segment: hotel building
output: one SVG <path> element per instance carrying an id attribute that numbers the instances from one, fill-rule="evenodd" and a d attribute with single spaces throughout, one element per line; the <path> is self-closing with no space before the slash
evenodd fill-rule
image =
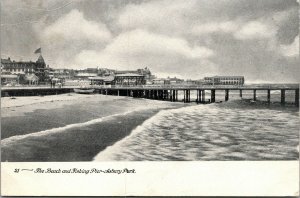
<path id="1" fill-rule="evenodd" d="M 204 79 L 204 83 L 208 85 L 244 85 L 244 76 L 214 76 L 212 77 L 205 77 Z"/>

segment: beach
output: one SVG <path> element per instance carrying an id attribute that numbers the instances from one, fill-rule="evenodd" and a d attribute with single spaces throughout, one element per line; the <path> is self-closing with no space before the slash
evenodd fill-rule
<path id="1" fill-rule="evenodd" d="M 2 161 L 91 161 L 96 154 L 110 145 L 130 134 L 132 130 L 162 109 L 177 108 L 184 105 L 177 103 L 175 104 L 167 102 L 112 96 L 98 95 L 82 95 L 73 93 L 69 94 L 39 97 L 41 96 L 8 98 L 1 98 L 2 130 L 1 136 L 2 140 Z"/>
<path id="2" fill-rule="evenodd" d="M 292 103 L 282 106 L 276 101 L 280 95 L 274 97 L 274 101 L 270 105 L 263 102 L 264 94 L 258 95 L 258 101 L 254 102 L 250 99 L 251 93 L 244 95 L 245 99 L 241 100 L 238 94 L 231 94 L 231 99 L 227 102 L 208 104 L 201 104 L 163 101 L 117 96 L 95 94 L 91 95 L 82 95 L 73 93 L 60 95 L 5 98 L 1 98 L 1 105 L 2 123 L 1 127 L 2 149 L 2 161 L 119 161 L 167 161 L 171 160 L 180 161 L 207 160 L 295 160 L 299 158 L 299 116 L 298 109 Z M 222 95 L 217 95 L 217 99 L 222 100 Z"/>

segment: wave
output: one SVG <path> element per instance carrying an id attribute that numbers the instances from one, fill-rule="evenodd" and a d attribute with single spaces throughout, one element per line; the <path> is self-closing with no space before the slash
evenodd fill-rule
<path id="1" fill-rule="evenodd" d="M 144 122 L 132 131 L 130 135 L 100 152 L 94 157 L 93 161 L 134 161 L 145 160 L 149 161 L 156 160 L 250 160 L 273 159 L 297 159 L 299 151 L 295 149 L 298 144 L 297 140 L 299 136 L 297 132 L 299 124 L 298 118 L 299 117 L 287 112 L 268 109 L 258 109 L 230 108 L 236 105 L 234 101 L 227 103 L 189 106 L 176 109 L 172 109 L 162 110 Z"/>
<path id="2" fill-rule="evenodd" d="M 150 118 L 145 121 L 140 125 L 135 128 L 130 134 L 130 135 L 126 137 L 112 145 L 107 147 L 107 148 L 99 153 L 94 157 L 94 161 L 108 161 L 115 160 L 112 158 L 113 154 L 119 153 L 123 153 L 122 152 L 123 149 L 122 144 L 132 140 L 132 138 L 142 132 L 149 131 L 153 126 L 156 123 L 164 122 L 165 117 L 173 116 L 174 114 L 178 114 L 182 113 L 192 115 L 195 110 L 195 108 L 203 108 L 213 110 L 209 107 L 215 106 L 217 104 L 210 104 L 206 105 L 202 105 L 194 106 L 196 105 L 191 106 L 187 106 L 175 109 L 168 109 L 159 111 L 159 112 Z"/>
<path id="3" fill-rule="evenodd" d="M 34 137 L 38 137 L 53 134 L 65 132 L 66 130 L 84 127 L 95 124 L 113 119 L 119 116 L 124 116 L 129 114 L 135 112 L 148 109 L 152 109 L 148 107 L 142 107 L 129 111 L 125 111 L 127 112 L 112 115 L 99 118 L 88 121 L 87 122 L 70 124 L 62 127 L 54 128 L 32 133 L 21 135 L 17 135 L 6 138 L 1 140 L 2 147 L 3 146 L 8 146 L 8 145 L 16 142 L 17 141 L 23 140 L 27 138 Z"/>

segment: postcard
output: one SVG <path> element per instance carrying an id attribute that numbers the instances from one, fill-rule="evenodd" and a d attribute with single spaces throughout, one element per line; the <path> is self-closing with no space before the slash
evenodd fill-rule
<path id="1" fill-rule="evenodd" d="M 299 0 L 84 0 L 1 0 L 1 196 L 218 196 L 299 196 L 299 38 Z"/>

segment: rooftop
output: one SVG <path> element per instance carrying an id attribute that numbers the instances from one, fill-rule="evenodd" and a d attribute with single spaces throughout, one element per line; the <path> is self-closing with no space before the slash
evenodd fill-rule
<path id="1" fill-rule="evenodd" d="M 144 76 L 139 74 L 133 73 L 127 73 L 123 74 L 119 74 L 115 75 L 117 77 L 142 77 Z"/>
<path id="2" fill-rule="evenodd" d="M 4 74 L 6 75 L 1 75 L 1 78 L 18 78 L 18 76 L 17 75 L 9 74 Z"/>
<path id="3" fill-rule="evenodd" d="M 114 80 L 114 76 L 103 76 L 105 77 L 97 76 L 93 76 L 95 77 L 90 77 L 87 79 L 94 80 L 98 80 L 109 81 L 113 81 Z"/>
<path id="4" fill-rule="evenodd" d="M 244 78 L 244 76 L 213 76 L 211 77 L 207 77 L 210 78 Z"/>
<path id="5" fill-rule="evenodd" d="M 79 73 L 74 76 L 81 77 L 94 77 L 98 75 L 95 73 Z"/>

